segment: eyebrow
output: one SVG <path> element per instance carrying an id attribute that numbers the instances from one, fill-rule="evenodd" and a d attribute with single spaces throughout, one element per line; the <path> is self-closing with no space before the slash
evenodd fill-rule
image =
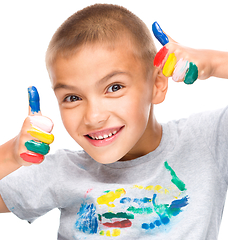
<path id="1" fill-rule="evenodd" d="M 60 83 L 59 83 L 55 85 L 53 89 L 55 91 L 58 89 L 75 90 L 76 88 L 73 86 Z"/>
<path id="2" fill-rule="evenodd" d="M 113 77 L 120 75 L 130 75 L 126 72 L 116 71 L 114 71 L 110 73 L 101 79 L 95 84 L 97 85 L 101 85 L 105 83 L 107 81 Z"/>
<path id="3" fill-rule="evenodd" d="M 110 79 L 115 76 L 120 75 L 130 75 L 126 72 L 116 71 L 114 71 L 110 73 L 104 77 L 99 80 L 96 84 L 97 85 L 101 85 L 103 84 Z M 59 89 L 74 90 L 77 89 L 77 88 L 71 85 L 63 84 L 64 83 L 59 83 L 55 85 L 53 89 L 55 92 L 58 88 Z"/>

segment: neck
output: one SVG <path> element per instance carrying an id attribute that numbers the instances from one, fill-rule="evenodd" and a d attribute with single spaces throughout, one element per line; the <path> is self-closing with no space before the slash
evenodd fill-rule
<path id="1" fill-rule="evenodd" d="M 134 159 L 145 155 L 155 150 L 159 145 L 161 141 L 162 135 L 162 126 L 158 123 L 153 114 L 152 111 L 151 112 L 148 122 L 147 127 L 142 136 L 133 148 L 122 158 L 118 161 L 125 161 Z"/>

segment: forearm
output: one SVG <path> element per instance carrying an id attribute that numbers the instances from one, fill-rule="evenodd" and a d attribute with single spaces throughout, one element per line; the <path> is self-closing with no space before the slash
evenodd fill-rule
<path id="1" fill-rule="evenodd" d="M 0 146 L 0 180 L 14 171 L 21 167 L 21 166 L 14 158 L 13 153 L 14 143 L 15 139 L 11 139 L 11 140 Z"/>
<path id="2" fill-rule="evenodd" d="M 228 79 L 228 52 L 216 51 L 211 50 L 211 58 L 213 62 L 213 69 L 212 76 L 220 78 L 224 78 Z"/>

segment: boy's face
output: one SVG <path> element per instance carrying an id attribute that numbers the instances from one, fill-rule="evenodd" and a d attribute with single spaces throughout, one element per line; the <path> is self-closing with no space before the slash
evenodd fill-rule
<path id="1" fill-rule="evenodd" d="M 50 69 L 50 75 L 54 90 L 59 104 L 62 120 L 66 129 L 71 136 L 92 158 L 101 163 L 111 163 L 120 160 L 128 160 L 146 154 L 152 150 L 153 141 L 157 141 L 153 133 L 152 103 L 153 93 L 153 74 L 146 76 L 145 71 L 139 60 L 135 58 L 129 46 L 123 43 L 112 50 L 100 45 L 91 45 L 83 48 L 75 55 L 68 59 L 59 57 Z M 161 134 L 158 134 L 160 142 Z"/>

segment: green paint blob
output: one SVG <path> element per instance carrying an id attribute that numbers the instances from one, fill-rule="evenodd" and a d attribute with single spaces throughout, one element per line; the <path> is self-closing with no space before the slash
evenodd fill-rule
<path id="1" fill-rule="evenodd" d="M 185 84 L 192 84 L 197 80 L 198 76 L 198 69 L 196 65 L 192 62 L 189 63 L 189 68 L 186 74 L 184 81 Z"/>
<path id="2" fill-rule="evenodd" d="M 180 191 L 188 190 L 185 188 L 185 183 L 179 179 L 174 171 L 169 165 L 167 162 L 167 160 L 164 164 L 166 169 L 169 171 L 170 171 L 171 177 L 172 175 L 172 180 L 171 180 L 177 187 Z"/>
<path id="3" fill-rule="evenodd" d="M 102 214 L 102 216 L 108 219 L 117 218 L 133 219 L 134 219 L 134 215 L 129 213 L 122 212 L 116 213 L 117 214 L 111 212 L 107 212 L 107 213 Z"/>
<path id="4" fill-rule="evenodd" d="M 49 152 L 50 148 L 48 144 L 41 142 L 37 142 L 33 140 L 30 140 L 26 142 L 25 145 L 27 149 L 27 150 L 43 155 L 45 155 Z"/>
<path id="5" fill-rule="evenodd" d="M 149 207 L 145 208 L 136 208 L 132 206 L 130 207 L 126 210 L 134 213 L 137 214 L 151 214 L 153 211 L 153 209 Z"/>

